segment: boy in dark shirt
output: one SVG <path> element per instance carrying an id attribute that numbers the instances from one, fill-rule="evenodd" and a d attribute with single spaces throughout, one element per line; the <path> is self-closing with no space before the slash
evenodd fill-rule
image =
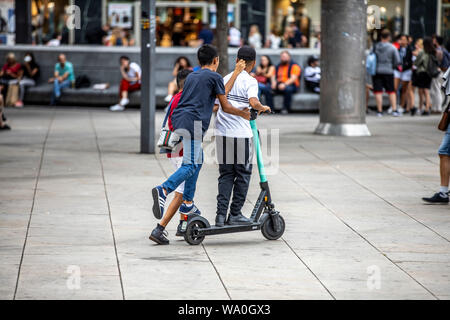
<path id="1" fill-rule="evenodd" d="M 225 86 L 222 78 L 216 71 L 219 64 L 219 59 L 216 48 L 210 45 L 203 45 L 198 51 L 197 55 L 201 69 L 190 74 L 187 78 L 178 106 L 172 114 L 172 124 L 177 133 L 183 137 L 183 165 L 162 184 L 152 189 L 153 205 L 153 215 L 160 220 L 164 213 L 165 204 L 167 195 L 175 190 L 181 183 L 185 182 L 183 197 L 183 203 L 180 207 L 179 212 L 186 215 L 200 212 L 193 202 L 199 172 L 202 166 L 203 158 L 202 142 L 204 134 L 208 129 L 216 97 L 219 101 L 224 112 L 239 116 L 250 121 L 250 113 L 248 109 L 242 110 L 233 107 L 227 100 L 226 95 L 234 85 L 234 81 L 245 66 L 245 61 L 239 64 L 242 68 L 233 74 L 233 80 Z M 157 231 L 154 235 L 155 238 L 163 237 L 164 227 L 158 225 Z"/>

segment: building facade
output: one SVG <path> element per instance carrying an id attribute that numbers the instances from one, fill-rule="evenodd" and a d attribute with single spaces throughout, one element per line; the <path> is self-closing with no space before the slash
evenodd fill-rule
<path id="1" fill-rule="evenodd" d="M 0 5 L 0 44 L 14 42 L 15 24 L 14 7 L 20 11 L 25 3 L 30 7 L 33 43 L 42 44 L 53 38 L 60 36 L 62 43 L 79 44 L 88 44 L 94 42 L 91 37 L 107 23 L 112 28 L 121 28 L 136 46 L 140 43 L 140 0 L 134 0 L 20 0 L 1 0 Z M 256 24 L 265 40 L 273 32 L 282 36 L 287 26 L 294 22 L 306 38 L 308 47 L 313 47 L 320 31 L 321 9 L 321 0 L 228 0 L 228 20 L 241 30 L 244 40 L 248 37 L 251 25 Z M 418 38 L 437 33 L 450 40 L 450 0 L 368 0 L 368 6 L 378 6 L 382 26 L 390 29 L 393 34 L 406 33 Z M 209 24 L 214 30 L 216 21 L 215 0 L 156 0 L 157 13 L 158 46 L 189 46 L 196 39 L 203 24 Z M 71 30 L 66 27 L 67 21 L 66 8 L 72 4 L 80 7 L 80 29 Z"/>

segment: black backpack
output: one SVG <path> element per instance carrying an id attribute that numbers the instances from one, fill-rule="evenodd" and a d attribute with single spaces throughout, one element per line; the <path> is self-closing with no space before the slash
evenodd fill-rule
<path id="1" fill-rule="evenodd" d="M 75 86 L 76 89 L 84 88 L 88 88 L 91 86 L 91 82 L 89 78 L 85 75 L 81 75 L 76 77 Z"/>
<path id="2" fill-rule="evenodd" d="M 427 72 L 430 77 L 435 78 L 439 76 L 440 72 L 439 66 L 439 62 L 435 55 L 429 54 L 429 59 L 427 68 Z"/>

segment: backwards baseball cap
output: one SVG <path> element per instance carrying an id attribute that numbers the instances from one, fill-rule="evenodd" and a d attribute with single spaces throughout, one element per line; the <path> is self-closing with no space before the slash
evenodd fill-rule
<path id="1" fill-rule="evenodd" d="M 246 61 L 255 61 L 256 59 L 256 53 L 255 49 L 249 46 L 242 46 L 238 51 L 237 57 L 238 59 L 242 59 Z"/>

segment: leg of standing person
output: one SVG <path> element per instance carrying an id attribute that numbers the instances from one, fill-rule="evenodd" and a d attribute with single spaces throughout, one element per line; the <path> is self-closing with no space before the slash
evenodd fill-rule
<path id="1" fill-rule="evenodd" d="M 442 99 L 443 101 L 441 90 L 441 85 L 442 73 L 440 73 L 438 77 L 433 78 L 431 82 L 430 94 L 432 111 L 435 112 L 442 112 Z"/>
<path id="2" fill-rule="evenodd" d="M 383 100 L 382 96 L 382 92 L 375 92 L 375 96 L 377 109 L 378 116 L 381 116 L 383 112 L 382 104 Z"/>
<path id="3" fill-rule="evenodd" d="M 419 104 L 418 111 L 419 109 L 419 114 L 422 114 L 423 107 L 424 103 L 425 97 L 424 89 L 422 88 L 418 88 L 419 100 Z"/>
<path id="4" fill-rule="evenodd" d="M 425 110 L 428 115 L 430 113 L 431 105 L 430 90 L 428 89 L 424 89 L 425 101 Z"/>
<path id="5" fill-rule="evenodd" d="M 217 207 L 215 224 L 219 227 L 223 227 L 225 223 L 227 216 L 230 201 L 235 177 L 234 167 L 232 163 L 227 163 L 227 151 L 233 150 L 233 144 L 229 143 L 232 142 L 229 138 L 222 136 L 216 136 L 216 146 L 217 160 L 219 164 L 218 192 L 217 199 Z"/>
<path id="6" fill-rule="evenodd" d="M 222 227 L 226 220 L 227 215 L 232 192 L 235 175 L 234 168 L 233 164 L 219 164 L 218 192 L 217 199 L 216 226 Z"/>
<path id="7" fill-rule="evenodd" d="M 233 195 L 232 202 L 230 206 L 230 215 L 228 219 L 228 224 L 249 224 L 252 222 L 243 215 L 241 211 L 246 199 L 250 182 L 252 171 L 252 140 L 249 138 L 234 138 L 234 150 L 235 155 L 234 164 L 235 179 L 233 185 Z"/>
<path id="8" fill-rule="evenodd" d="M 438 152 L 440 159 L 440 189 L 436 194 L 429 198 L 422 198 L 422 200 L 428 203 L 441 204 L 445 204 L 449 203 L 449 197 L 450 163 L 450 127 L 449 127 L 443 139 L 440 147 Z"/>
<path id="9" fill-rule="evenodd" d="M 446 155 L 440 155 L 440 175 L 441 187 L 447 188 L 447 194 L 448 192 L 449 183 L 450 175 L 450 156 Z"/>

